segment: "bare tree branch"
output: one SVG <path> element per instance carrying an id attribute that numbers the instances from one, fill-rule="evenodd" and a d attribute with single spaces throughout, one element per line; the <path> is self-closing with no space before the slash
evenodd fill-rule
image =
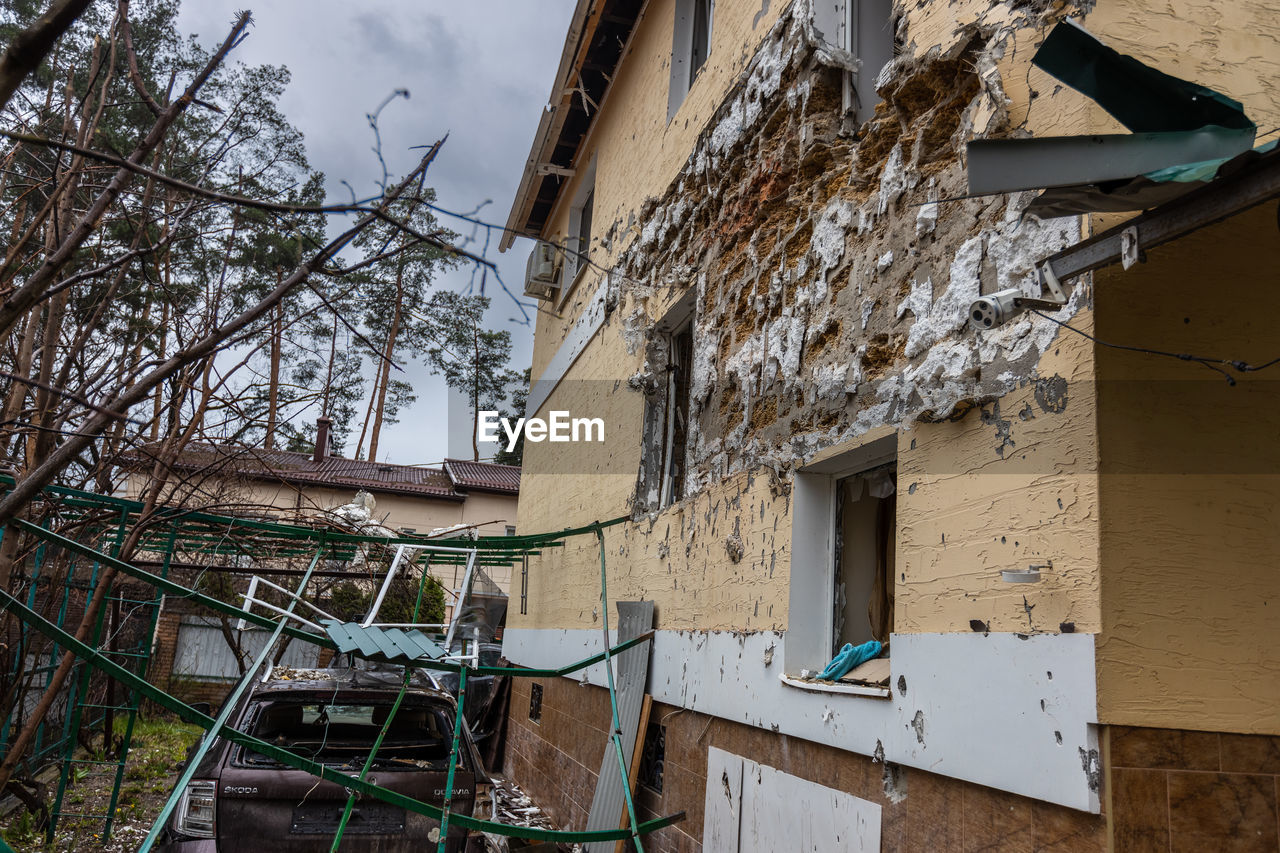
<path id="1" fill-rule="evenodd" d="M 147 90 L 139 69 L 137 57 L 133 44 L 131 28 L 128 18 L 128 10 L 129 0 L 119 0 L 118 13 L 128 63 L 130 78 L 136 91 L 146 106 L 155 116 L 159 117 L 163 110 Z"/>
<path id="2" fill-rule="evenodd" d="M 19 288 L 0 304 L 0 339 L 6 338 L 23 315 L 46 297 L 45 290 L 84 242 L 96 231 L 101 218 L 132 178 L 134 171 L 122 166 L 116 172 L 107 186 L 89 207 L 55 251 L 49 254 L 36 272 Z M 160 144 L 169 128 L 191 102 L 197 92 L 238 42 L 249 22 L 249 14 L 245 12 L 240 15 L 227 38 L 189 85 L 184 93 L 165 110 L 128 159 L 129 163 L 136 165 Z"/>
<path id="3" fill-rule="evenodd" d="M 153 389 L 185 366 L 213 355 L 229 339 L 262 317 L 294 289 L 305 281 L 379 217 L 379 213 L 397 199 L 429 165 L 434 148 L 403 181 L 391 190 L 377 210 L 369 212 L 349 229 L 327 244 L 282 281 L 257 303 L 174 355 L 111 400 L 108 408 L 125 411 L 147 398 Z M 6 524 L 46 485 L 117 418 L 98 412 L 81 426 L 81 434 L 69 438 L 17 484 L 0 502 L 0 525 Z"/>
<path id="4" fill-rule="evenodd" d="M 46 12 L 27 29 L 16 36 L 0 59 L 0 109 L 4 108 L 24 79 L 37 68 L 52 49 L 57 40 L 86 9 L 93 0 L 55 0 Z"/>

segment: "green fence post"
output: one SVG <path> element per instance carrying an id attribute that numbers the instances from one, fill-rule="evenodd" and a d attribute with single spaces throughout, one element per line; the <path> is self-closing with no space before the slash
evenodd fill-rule
<path id="1" fill-rule="evenodd" d="M 285 609 L 274 631 L 230 695 L 225 700 L 221 711 L 198 748 L 187 760 L 186 766 L 147 836 L 138 849 L 137 853 L 149 853 L 162 831 L 204 756 L 212 746 L 251 683 L 259 677 L 262 666 L 269 656 L 283 629 L 289 615 L 293 612 L 325 550 L 323 543 L 315 554 L 293 597 Z"/>
<path id="2" fill-rule="evenodd" d="M 468 669 L 464 663 L 459 670 L 459 688 L 455 719 L 455 730 L 448 768 L 443 809 L 440 825 L 440 835 L 437 846 L 437 853 L 446 853 L 446 844 L 453 793 L 455 772 L 462 744 L 462 728 L 464 724 L 464 703 L 466 679 Z"/>

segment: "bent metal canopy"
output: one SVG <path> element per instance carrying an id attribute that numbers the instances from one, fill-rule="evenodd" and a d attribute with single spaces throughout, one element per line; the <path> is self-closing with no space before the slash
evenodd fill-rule
<path id="1" fill-rule="evenodd" d="M 87 558 L 169 595 L 179 596 L 217 612 L 273 631 L 272 638 L 230 695 L 240 696 L 261 672 L 275 639 L 283 635 L 325 648 L 406 666 L 406 671 L 415 668 L 459 672 L 458 719 L 460 728 L 467 673 L 549 678 L 566 675 L 602 662 L 611 677 L 612 658 L 624 650 L 651 641 L 652 631 L 610 648 L 606 622 L 604 652 L 555 669 L 529 669 L 478 665 L 467 658 L 405 653 L 410 650 L 388 640 L 383 630 L 354 623 L 327 623 L 325 635 L 286 624 L 307 582 L 322 559 L 351 559 L 360 549 L 372 546 L 424 545 L 422 537 L 384 538 L 201 513 L 159 510 L 153 533 L 144 534 L 142 550 L 166 554 L 166 566 L 177 542 L 209 554 L 243 553 L 244 539 L 280 547 L 295 556 L 310 555 L 309 565 L 290 604 L 275 619 L 221 601 L 54 531 L 18 518 L 0 530 L 0 537 L 23 532 L 41 542 Z M 8 613 L 109 678 L 209 732 L 187 766 L 192 769 L 217 737 L 251 748 L 283 764 L 343 786 L 353 793 L 371 797 L 441 822 L 439 849 L 442 853 L 449 824 L 472 830 L 538 841 L 577 843 L 629 840 L 641 851 L 643 835 L 684 819 L 684 812 L 640 823 L 634 814 L 618 725 L 609 737 L 619 760 L 628 821 L 626 828 L 586 832 L 557 831 L 509 825 L 450 812 L 447 798 L 443 808 L 391 791 L 365 780 L 365 772 L 353 776 L 308 759 L 231 727 L 226 710 L 216 719 L 160 689 L 110 657 L 110 653 L 83 642 L 6 591 L 0 589 L 0 613 Z M 624 520 L 620 518 L 579 528 L 529 536 L 487 537 L 463 541 L 457 559 L 485 565 L 509 564 L 543 548 L 558 547 L 568 537 L 594 533 L 600 544 L 602 600 L 608 596 L 603 529 Z M 47 488 L 45 498 L 86 512 L 109 510 L 136 522 L 144 507 L 136 502 L 60 487 Z M 181 779 L 139 850 L 146 853 L 159 837 L 187 780 Z M 461 732 L 457 729 L 450 758 L 450 779 L 456 764 Z M 610 676 L 609 691 L 615 722 L 617 718 L 617 696 Z M 333 843 L 336 850 L 346 823 L 341 822 Z M 381 744 L 380 736 L 369 758 L 370 762 Z"/>

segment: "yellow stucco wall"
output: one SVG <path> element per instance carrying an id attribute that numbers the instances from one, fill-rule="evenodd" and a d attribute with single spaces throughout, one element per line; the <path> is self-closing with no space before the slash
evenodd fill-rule
<path id="1" fill-rule="evenodd" d="M 1044 414 L 1036 406 L 1030 384 L 1000 402 L 1007 431 L 1006 459 L 998 454 L 997 426 L 984 423 L 976 410 L 959 423 L 917 424 L 900 436 L 897 631 L 969 631 L 972 619 L 1002 631 L 1058 630 L 1064 622 L 1083 632 L 1098 629 L 1096 491 L 1091 349 L 1080 341 L 1068 341 L 1040 367 L 1043 376 L 1060 375 L 1072 383 L 1071 405 L 1065 414 Z M 641 596 L 656 600 L 658 627 L 676 629 L 786 629 L 790 570 L 790 496 L 762 470 L 731 477 L 639 524 L 609 530 L 610 597 Z M 757 44 L 788 4 L 774 4 L 753 30 L 760 3 L 717 2 L 713 56 L 670 126 L 665 123 L 674 0 L 659 0 L 649 6 L 580 162 L 596 157 L 596 230 L 637 211 L 646 198 L 661 194 L 680 171 L 704 125 Z M 609 427 L 606 445 L 527 445 L 520 529 L 552 529 L 630 513 L 639 463 L 644 396 L 617 386 L 642 366 L 643 352 L 627 352 L 619 327 L 633 305 L 620 305 L 550 398 L 554 407 L 604 418 Z M 591 627 L 598 616 L 598 555 L 593 541 L 585 538 L 532 563 L 529 616 L 511 618 L 522 627 Z M 589 273 L 569 296 L 562 321 L 542 311 L 536 337 L 534 376 L 543 371 L 594 288 L 598 276 Z M 1028 122 L 1038 132 L 1068 132 L 1087 123 L 1082 103 L 1062 109 L 1041 108 Z M 1060 569 L 1032 588 L 1003 584 L 993 566 L 1012 568 L 1049 561 Z M 926 53 L 938 3 L 909 13 L 916 52 Z M 1002 79 L 1025 80 L 1032 49 L 1012 51 L 1001 60 Z M 724 542 L 737 523 L 746 550 L 741 563 L 731 561 Z M 682 291 L 675 286 L 656 294 L 648 312 L 657 317 Z M 561 203 L 546 233 L 553 238 L 568 228 L 568 204 Z M 986 4 L 950 4 L 951 13 L 978 17 Z M 1017 414 L 1029 405 L 1038 416 L 1023 420 Z M 1087 328 L 1088 312 L 1076 318 Z"/>
<path id="2" fill-rule="evenodd" d="M 1098 646 L 1099 716 L 1106 723 L 1280 734 L 1280 416 L 1280 390 L 1273 374 L 1237 374 L 1234 389 L 1219 375 L 1194 363 L 1105 349 L 1099 351 L 1099 431 L 1101 436 L 1102 584 L 1103 631 Z M 1105 340 L 1163 350 L 1264 363 L 1280 355 L 1280 290 L 1280 243 L 1276 235 L 1277 205 L 1274 201 L 1149 252 L 1148 261 L 1125 272 L 1115 267 L 1096 274 L 1098 333 Z"/>
<path id="3" fill-rule="evenodd" d="M 607 268 L 620 247 L 635 237 L 626 226 L 646 198 L 661 194 L 684 166 L 695 141 L 726 92 L 788 2 L 763 3 L 758 0 L 720 0 L 716 3 L 711 52 L 675 116 L 667 122 L 670 67 L 676 0 L 650 0 L 599 114 L 582 147 L 575 165 L 581 170 L 596 159 L 593 230 L 598 237 L 617 222 L 619 237 L 610 249 L 593 248 L 593 260 Z M 532 377 L 541 376 L 560 342 L 593 293 L 601 275 L 597 269 L 584 274 L 557 316 L 545 310 L 539 311 Z M 580 172 L 564 189 L 543 237 L 560 241 L 568 234 L 569 204 L 583 180 Z"/>
<path id="4" fill-rule="evenodd" d="M 1041 376 L 1066 379 L 1067 397 L 1062 411 L 1031 383 L 1003 397 L 985 416 L 975 410 L 956 423 L 917 424 L 899 437 L 898 560 L 900 571 L 896 595 L 895 631 L 905 633 L 970 631 L 975 619 L 992 630 L 1021 632 L 1095 631 L 1099 629 L 1096 444 L 1092 346 L 1082 337 L 1060 337 L 1038 368 Z M 999 571 L 1052 563 L 1035 585 L 1002 582 Z M 1091 327 L 1090 311 L 1073 316 L 1071 325 L 1087 332 Z"/>
<path id="5" fill-rule="evenodd" d="M 994 631 L 1101 631 L 1099 690 L 1109 721 L 1196 728 L 1181 711 L 1146 718 L 1157 702 L 1141 698 L 1167 648 L 1183 649 L 1207 625 L 1194 622 L 1174 645 L 1132 632 L 1135 576 L 1128 567 L 1148 540 L 1124 526 L 1100 530 L 1101 519 L 1128 512 L 1133 491 L 1099 482 L 1099 418 L 1094 347 L 1083 338 L 1062 331 L 1036 367 L 1036 378 L 1062 377 L 1070 391 L 1064 410 L 1044 411 L 1033 380 L 955 422 L 911 424 L 899 433 L 898 579 L 895 629 L 899 632 L 965 632 L 978 622 Z M 606 540 L 611 599 L 642 596 L 657 603 L 657 627 L 671 629 L 785 630 L 791 571 L 791 501 L 787 486 L 761 467 L 713 483 L 693 497 L 641 521 L 609 529 Z M 733 30 L 716 30 L 713 61 L 735 60 L 726 72 L 711 64 L 670 126 L 665 121 L 673 1 L 653 0 L 584 151 L 597 156 L 595 221 L 607 229 L 667 190 L 736 72 L 788 4 L 771 4 L 767 18 L 751 29 L 759 3 L 719 0 L 715 26 L 735 21 Z M 528 445 L 520 517 L 521 530 L 555 529 L 629 513 L 639 464 L 643 397 L 623 384 L 642 367 L 644 351 L 628 352 L 621 329 L 634 304 L 625 297 L 551 398 L 554 406 L 605 418 L 612 428 L 605 445 Z M 1264 129 L 1280 124 L 1278 89 L 1258 82 L 1280 77 L 1275 3 L 1257 2 L 1221 8 L 1202 3 L 1144 3 L 1095 3 L 1084 24 L 1109 44 L 1171 73 L 1211 85 L 1240 100 Z M 1030 59 L 1050 21 L 975 2 L 909 4 L 906 47 L 914 57 L 951 46 L 960 26 L 978 22 L 1013 26 L 1005 53 L 994 60 L 1013 127 L 1044 135 L 1121 131 L 1117 123 L 1090 102 L 1030 66 Z M 594 540 L 584 536 L 531 563 L 529 616 L 510 618 L 520 628 L 598 627 L 599 565 Z M 539 313 L 533 375 L 542 373 L 596 285 L 590 274 L 569 297 L 562 317 Z M 1167 687 L 1190 697 L 1232 693 L 1224 681 L 1207 680 L 1201 688 L 1190 674 Z M 1012 585 L 999 580 L 999 569 L 1051 563 L 1038 584 Z M 1208 659 L 1237 665 L 1243 634 L 1226 633 L 1236 652 L 1216 651 Z M 553 239 L 567 230 L 568 205 L 561 203 L 545 234 Z M 670 289 L 647 305 L 651 317 L 678 294 L 680 282 L 662 282 Z M 1086 306 L 1070 322 L 1081 331 L 1092 330 L 1098 315 Z M 732 560 L 725 542 L 736 526 L 745 550 L 740 562 Z M 631 238 L 624 234 L 600 260 L 614 259 Z M 1254 564 L 1261 558 L 1256 529 L 1247 550 Z M 1222 727 L 1253 731 L 1227 716 L 1215 718 Z M 1198 502 L 1176 490 L 1162 494 L 1165 500 Z M 1254 654 L 1252 673 L 1274 672 Z M 1266 628 L 1250 616 L 1241 631 Z M 943 206 L 938 227 L 958 212 Z M 1152 644 L 1141 654 L 1126 646 L 1138 641 Z M 1166 639 L 1181 636 L 1157 620 Z M 1207 540 L 1186 548 L 1212 551 Z M 1197 698 L 1183 709 L 1209 707 Z M 1113 584 L 1106 572 L 1126 574 Z M 1180 22 L 1164 29 L 1170 14 Z"/>

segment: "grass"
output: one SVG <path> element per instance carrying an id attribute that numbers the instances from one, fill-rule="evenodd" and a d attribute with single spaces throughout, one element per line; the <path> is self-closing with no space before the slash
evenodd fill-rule
<path id="1" fill-rule="evenodd" d="M 103 818 L 60 818 L 54 839 L 46 844 L 44 831 L 36 826 L 35 817 L 22 808 L 10 815 L 2 829 L 3 837 L 15 851 L 35 853 L 85 852 L 101 850 L 116 853 L 135 850 L 159 813 L 178 774 L 177 766 L 185 757 L 188 747 L 203 733 L 199 727 L 168 719 L 139 719 L 135 724 L 132 743 L 121 785 L 111 837 L 105 845 L 102 840 Z M 63 811 L 101 815 L 108 808 L 115 772 L 114 766 L 89 766 L 78 769 L 64 796 Z M 123 734 L 124 720 L 117 723 L 118 734 Z M 102 756 L 90 755 L 86 757 L 102 761 Z M 56 790 L 56 782 L 50 789 L 51 798 Z"/>

